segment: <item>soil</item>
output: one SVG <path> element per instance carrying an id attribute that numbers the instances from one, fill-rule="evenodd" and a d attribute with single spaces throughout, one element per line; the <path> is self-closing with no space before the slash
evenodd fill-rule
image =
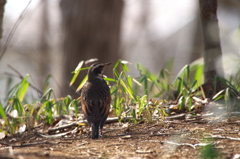
<path id="1" fill-rule="evenodd" d="M 105 124 L 104 129 L 104 136 L 96 140 L 92 140 L 89 136 L 89 128 L 77 127 L 78 131 L 61 137 L 43 137 L 36 133 L 29 132 L 24 134 L 7 137 L 1 140 L 0 141 L 0 158 L 13 159 L 55 159 L 100 158 L 144 158 L 148 159 L 155 158 L 194 158 L 235 158 L 239 158 L 240 154 L 240 133 L 239 129 L 240 123 L 240 116 L 233 116 L 225 119 L 221 118 L 211 118 L 211 120 L 202 118 L 188 119 L 165 119 L 164 121 L 144 122 L 143 121 L 135 124 L 123 123 L 117 123 Z"/>

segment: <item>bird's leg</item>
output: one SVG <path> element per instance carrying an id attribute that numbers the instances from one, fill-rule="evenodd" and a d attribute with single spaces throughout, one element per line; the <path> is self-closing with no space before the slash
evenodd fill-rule
<path id="1" fill-rule="evenodd" d="M 89 130 L 87 136 L 89 138 L 91 138 L 92 127 L 92 123 L 89 124 L 88 122 L 89 129 L 87 130 Z"/>
<path id="2" fill-rule="evenodd" d="M 102 127 L 101 129 L 100 127 L 100 135 L 103 137 Z"/>

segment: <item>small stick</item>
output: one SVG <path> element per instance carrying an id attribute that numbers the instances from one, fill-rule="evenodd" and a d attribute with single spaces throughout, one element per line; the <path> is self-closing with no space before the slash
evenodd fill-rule
<path id="1" fill-rule="evenodd" d="M 195 145 L 194 145 L 187 143 L 177 143 L 169 141 L 161 141 L 161 143 L 165 143 L 179 146 L 189 146 L 195 149 Z"/>
<path id="2" fill-rule="evenodd" d="M 19 77 L 21 80 L 24 78 L 20 72 L 10 65 L 7 66 L 14 71 Z M 40 95 L 41 97 L 43 94 L 43 92 L 38 89 L 30 83 L 29 82 L 29 86 L 38 92 Z M 5 73 L 9 75 L 13 76 L 15 76 L 9 73 L 5 72 Z"/>
<path id="3" fill-rule="evenodd" d="M 59 143 L 55 143 L 47 141 L 41 141 L 43 142 L 38 142 L 25 144 L 19 145 L 13 145 L 1 142 L 0 143 L 0 144 L 12 147 L 24 147 L 33 146 L 41 144 L 50 144 L 55 145 Z"/>

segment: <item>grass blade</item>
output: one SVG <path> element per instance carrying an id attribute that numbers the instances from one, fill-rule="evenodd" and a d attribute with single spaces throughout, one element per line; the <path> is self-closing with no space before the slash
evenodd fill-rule
<path id="1" fill-rule="evenodd" d="M 7 117 L 3 108 L 2 104 L 0 104 L 0 112 L 1 118 L 2 118 L 6 121 L 7 121 Z"/>
<path id="2" fill-rule="evenodd" d="M 72 86 L 72 85 L 76 80 L 76 79 L 78 76 L 81 70 L 82 66 L 84 62 L 85 61 L 80 61 L 74 72 L 73 71 L 74 74 L 70 82 L 70 86 Z"/>
<path id="3" fill-rule="evenodd" d="M 117 82 L 117 80 L 112 78 L 104 78 L 104 80 L 112 82 Z"/>
<path id="4" fill-rule="evenodd" d="M 86 75 L 79 85 L 76 91 L 76 92 L 80 91 L 83 86 L 86 82 L 88 78 L 88 75 Z"/>
<path id="5" fill-rule="evenodd" d="M 17 98 L 22 102 L 26 94 L 29 84 L 27 80 L 29 76 L 28 74 L 22 81 L 19 86 L 19 88 L 17 92 Z"/>
<path id="6" fill-rule="evenodd" d="M 43 90 L 43 92 L 46 92 L 50 84 L 52 77 L 51 75 L 48 75 L 44 83 Z"/>
<path id="7" fill-rule="evenodd" d="M 129 94 L 130 98 L 135 99 L 134 95 L 133 97 L 133 93 L 131 89 L 132 88 L 127 87 L 125 83 L 124 83 L 122 79 L 120 79 L 120 83 L 124 88 L 128 94 Z"/>

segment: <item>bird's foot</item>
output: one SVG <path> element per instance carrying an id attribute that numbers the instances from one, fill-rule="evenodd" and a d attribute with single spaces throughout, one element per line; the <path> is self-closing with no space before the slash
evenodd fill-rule
<path id="1" fill-rule="evenodd" d="M 100 129 L 100 132 L 99 137 L 100 135 L 103 139 L 105 136 L 102 131 L 102 129 Z"/>

